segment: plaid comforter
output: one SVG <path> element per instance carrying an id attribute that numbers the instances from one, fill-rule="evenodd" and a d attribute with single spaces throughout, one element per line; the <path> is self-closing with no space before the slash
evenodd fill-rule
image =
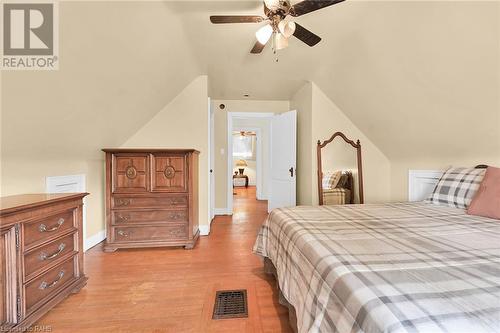
<path id="1" fill-rule="evenodd" d="M 280 289 L 285 297 L 296 309 L 298 332 L 465 332 L 469 333 L 500 332 L 500 221 L 491 219 L 466 215 L 464 210 L 425 203 L 401 203 L 396 204 L 301 207 L 274 210 L 261 228 L 254 249 L 255 253 L 270 259 L 276 267 Z"/>

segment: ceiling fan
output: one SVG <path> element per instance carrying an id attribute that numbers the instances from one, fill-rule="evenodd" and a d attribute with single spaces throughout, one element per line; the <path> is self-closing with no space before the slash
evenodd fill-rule
<path id="1" fill-rule="evenodd" d="M 233 131 L 233 136 L 243 136 L 241 137 L 248 136 L 256 136 L 256 133 L 251 131 L 235 131 L 234 133 Z"/>
<path id="2" fill-rule="evenodd" d="M 274 51 L 288 47 L 288 40 L 292 35 L 311 47 L 313 47 L 321 41 L 320 37 L 290 19 L 289 16 L 296 17 L 345 1 L 343 0 L 304 0 L 292 6 L 289 0 L 264 0 L 264 11 L 265 17 L 254 15 L 224 16 L 210 16 L 210 21 L 215 24 L 238 23 L 257 23 L 266 22 L 267 24 L 259 29 L 256 33 L 257 42 L 252 49 L 251 53 L 257 54 L 262 52 L 269 40 L 273 37 L 273 47 Z"/>

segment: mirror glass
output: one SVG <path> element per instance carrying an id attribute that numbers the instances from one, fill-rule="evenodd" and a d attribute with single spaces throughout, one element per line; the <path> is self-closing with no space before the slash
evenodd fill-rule
<path id="1" fill-rule="evenodd" d="M 358 176 L 357 153 L 357 149 L 345 141 L 338 135 L 334 140 L 321 149 L 321 169 L 323 174 L 322 181 L 322 193 L 318 193 L 323 196 L 323 205 L 332 205 L 360 203 L 360 196 Z"/>

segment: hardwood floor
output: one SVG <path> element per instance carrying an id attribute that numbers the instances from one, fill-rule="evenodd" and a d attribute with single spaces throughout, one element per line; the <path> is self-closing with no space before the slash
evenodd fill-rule
<path id="1" fill-rule="evenodd" d="M 121 250 L 114 253 L 103 253 L 101 244 L 85 253 L 85 267 L 89 280 L 88 285 L 79 293 L 71 296 L 41 319 L 37 324 L 50 326 L 53 332 L 155 332 L 290 332 L 287 309 L 279 304 L 274 279 L 264 273 L 261 259 L 251 252 L 257 231 L 267 215 L 267 202 L 255 200 L 255 188 L 235 188 L 234 216 L 219 216 L 213 221 L 210 236 L 201 237 L 194 250 L 174 249 L 155 249 Z M 244 319 L 211 320 L 216 289 L 248 289 L 249 317 Z"/>

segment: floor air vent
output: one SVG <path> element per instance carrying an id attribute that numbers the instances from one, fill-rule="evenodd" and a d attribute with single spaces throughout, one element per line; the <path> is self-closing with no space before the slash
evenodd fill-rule
<path id="1" fill-rule="evenodd" d="M 216 296 L 213 315 L 212 319 L 222 319 L 239 318 L 243 318 L 248 317 L 247 294 L 246 290 L 227 290 L 225 291 L 217 291 Z"/>

